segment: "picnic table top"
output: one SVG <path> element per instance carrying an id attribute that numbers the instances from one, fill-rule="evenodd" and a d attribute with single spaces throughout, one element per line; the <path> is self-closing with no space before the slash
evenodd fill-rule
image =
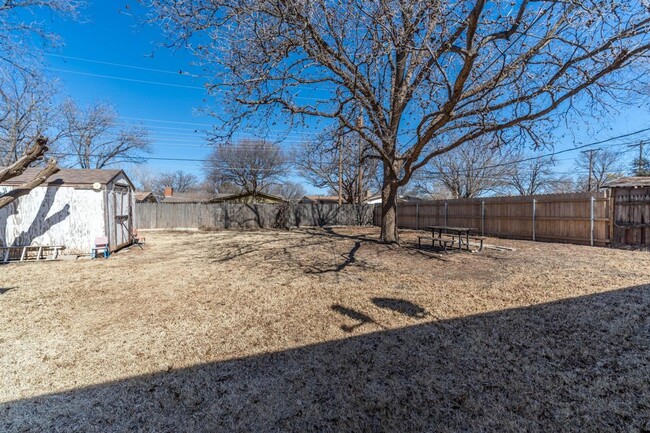
<path id="1" fill-rule="evenodd" d="M 433 226 L 427 226 L 426 229 L 431 230 L 447 230 L 460 232 L 471 231 L 475 231 L 478 229 L 474 228 L 458 227 L 450 226 L 446 226 L 442 225 L 442 226 L 435 225 Z"/>

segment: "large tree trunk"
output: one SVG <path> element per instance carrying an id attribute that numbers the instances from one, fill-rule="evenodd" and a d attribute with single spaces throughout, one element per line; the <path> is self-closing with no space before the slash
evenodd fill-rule
<path id="1" fill-rule="evenodd" d="M 23 156 L 14 163 L 8 167 L 0 169 L 0 183 L 20 175 L 34 162 L 42 158 L 47 150 L 47 138 L 39 137 L 28 149 Z M 51 159 L 45 167 L 32 179 L 20 185 L 16 188 L 0 196 L 0 209 L 11 203 L 21 196 L 28 194 L 34 188 L 45 182 L 50 176 L 60 170 L 55 159 Z"/>
<path id="2" fill-rule="evenodd" d="M 39 137 L 30 145 L 22 156 L 15 162 L 7 167 L 0 168 L 0 183 L 20 175 L 34 162 L 40 159 L 42 159 L 45 153 L 48 149 L 47 144 L 47 138 Z"/>
<path id="3" fill-rule="evenodd" d="M 387 243 L 398 243 L 399 239 L 397 225 L 397 205 L 398 181 L 392 170 L 389 169 L 384 162 L 384 177 L 382 189 L 382 202 L 381 241 Z"/>

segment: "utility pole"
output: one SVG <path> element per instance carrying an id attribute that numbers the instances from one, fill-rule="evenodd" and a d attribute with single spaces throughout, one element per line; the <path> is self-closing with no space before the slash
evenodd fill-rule
<path id="1" fill-rule="evenodd" d="M 638 176 L 643 174 L 645 171 L 645 163 L 644 159 L 643 154 L 644 141 L 640 141 L 638 144 L 628 145 L 628 147 L 634 147 L 638 146 L 639 148 L 639 153 L 637 166 L 634 175 Z"/>
<path id="2" fill-rule="evenodd" d="M 362 135 L 358 134 L 358 148 L 359 152 L 358 171 L 358 204 L 362 204 L 363 198 L 363 171 L 362 167 L 363 149 L 361 136 Z M 357 126 L 359 129 L 363 128 L 363 118 L 360 114 L 357 120 Z"/>
<path id="3" fill-rule="evenodd" d="M 643 168 L 644 163 L 643 154 L 643 147 L 644 143 L 642 140 L 639 144 L 639 170 L 641 171 Z"/>
<path id="4" fill-rule="evenodd" d="M 592 190 L 593 167 L 593 163 L 594 155 L 599 149 L 590 149 L 592 150 L 586 150 L 581 152 L 587 154 L 588 154 L 589 162 L 589 169 L 588 188 L 588 192 L 591 192 Z"/>

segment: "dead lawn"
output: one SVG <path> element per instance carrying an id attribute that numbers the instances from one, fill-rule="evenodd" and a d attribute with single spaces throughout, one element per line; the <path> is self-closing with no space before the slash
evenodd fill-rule
<path id="1" fill-rule="evenodd" d="M 650 253 L 521 241 L 489 240 L 517 251 L 442 255 L 414 249 L 414 232 L 404 233 L 405 248 L 378 245 L 376 228 L 326 230 L 231 232 L 148 232 L 146 250 L 131 249 L 104 260 L 0 265 L 0 431 L 526 431 L 650 431 Z"/>

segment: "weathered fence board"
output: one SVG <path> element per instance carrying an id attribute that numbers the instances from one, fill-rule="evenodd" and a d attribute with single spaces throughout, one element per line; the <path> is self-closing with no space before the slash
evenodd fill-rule
<path id="1" fill-rule="evenodd" d="M 367 205 L 303 204 L 284 205 L 280 204 L 246 204 L 224 203 L 137 203 L 136 208 L 136 226 L 141 229 L 159 229 L 192 228 L 209 230 L 293 227 L 352 225 L 356 226 L 373 225 L 373 205 Z"/>
<path id="2" fill-rule="evenodd" d="M 609 245 L 610 221 L 610 212 L 609 199 L 606 192 L 593 193 L 561 194 L 522 197 L 497 197 L 451 200 L 442 200 L 406 203 L 398 203 L 397 221 L 400 228 L 422 229 L 430 225 L 444 225 L 474 228 L 476 232 L 488 236 L 599 245 Z M 375 209 L 375 224 L 379 225 L 381 221 L 381 208 Z"/>

